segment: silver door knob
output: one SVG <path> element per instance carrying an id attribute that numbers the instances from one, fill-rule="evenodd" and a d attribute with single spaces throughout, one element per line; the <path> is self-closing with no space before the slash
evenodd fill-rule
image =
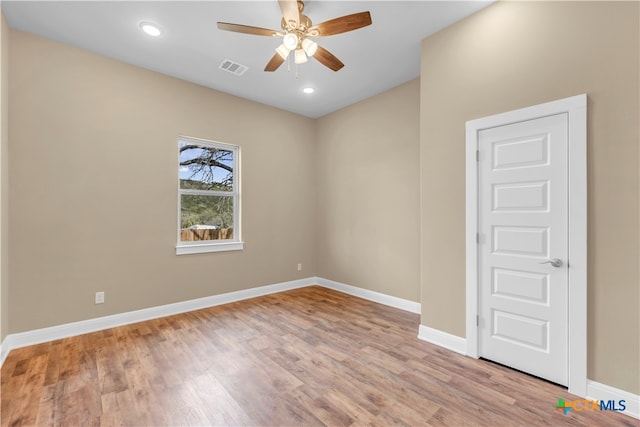
<path id="1" fill-rule="evenodd" d="M 563 263 L 562 262 L 560 259 L 556 258 L 549 260 L 539 263 L 540 264 L 550 264 L 554 267 L 561 267 Z"/>

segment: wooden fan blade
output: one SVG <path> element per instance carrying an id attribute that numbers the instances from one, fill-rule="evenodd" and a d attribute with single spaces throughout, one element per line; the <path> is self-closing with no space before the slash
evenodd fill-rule
<path id="1" fill-rule="evenodd" d="M 279 5 L 284 19 L 286 23 L 293 22 L 295 23 L 294 27 L 296 27 L 300 21 L 299 11 L 298 4 L 297 0 L 279 0 Z"/>
<path id="2" fill-rule="evenodd" d="M 268 63 L 265 68 L 264 71 L 271 72 L 275 71 L 285 60 L 276 52 L 269 62 Z"/>
<path id="3" fill-rule="evenodd" d="M 334 71 L 340 70 L 344 65 L 340 60 L 327 50 L 320 46 L 318 46 L 317 50 L 313 56 L 317 60 L 322 64 Z"/>
<path id="4" fill-rule="evenodd" d="M 319 37 L 335 35 L 354 30 L 370 25 L 372 22 L 370 12 L 367 11 L 344 16 L 327 21 L 311 27 L 309 28 L 307 33 L 311 36 Z"/>
<path id="5" fill-rule="evenodd" d="M 222 30 L 235 32 L 254 35 L 274 37 L 284 35 L 280 31 L 272 30 L 264 28 L 257 27 L 238 24 L 229 23 L 221 22 L 217 22 L 218 29 Z"/>

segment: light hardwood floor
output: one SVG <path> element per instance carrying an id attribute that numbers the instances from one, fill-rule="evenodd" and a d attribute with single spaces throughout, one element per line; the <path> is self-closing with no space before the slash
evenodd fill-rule
<path id="1" fill-rule="evenodd" d="M 477 425 L 496 426 L 519 425 L 620 425 L 639 426 L 638 420 L 613 412 L 570 412 L 566 416 L 554 408 L 559 397 L 570 400 L 578 399 L 561 387 L 485 361 L 468 358 L 416 339 L 420 316 L 319 287 L 310 287 L 65 339 L 11 351 L 1 371 L 1 425 L 137 425 L 144 426 L 179 425 L 315 426 L 388 425 Z"/>

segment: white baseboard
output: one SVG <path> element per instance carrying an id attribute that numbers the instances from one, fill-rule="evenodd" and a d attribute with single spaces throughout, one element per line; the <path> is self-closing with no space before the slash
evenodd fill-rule
<path id="1" fill-rule="evenodd" d="M 370 301 L 397 308 L 413 313 L 420 314 L 421 312 L 421 304 L 417 302 L 407 300 L 354 286 L 322 278 L 316 277 L 315 280 L 318 285 L 344 293 L 362 298 Z"/>
<path id="2" fill-rule="evenodd" d="M 615 401 L 618 408 L 620 407 L 618 404 L 621 400 L 625 402 L 626 409 L 620 413 L 640 419 L 640 396 L 614 387 L 591 380 L 587 380 L 587 395 L 581 397 L 593 400 Z M 461 354 L 466 355 L 466 339 L 438 330 L 429 327 L 424 325 L 420 325 L 418 338 L 420 339 Z"/>
<path id="3" fill-rule="evenodd" d="M 640 395 L 638 395 L 603 384 L 591 380 L 587 380 L 587 394 L 586 398 L 592 400 L 608 401 L 611 400 L 618 402 L 624 399 L 625 403 L 626 409 L 620 413 L 639 419 L 640 419 Z"/>
<path id="4" fill-rule="evenodd" d="M 215 306 L 289 290 L 310 286 L 315 284 L 376 302 L 420 314 L 420 304 L 394 297 L 321 278 L 311 277 L 302 279 L 201 298 L 96 318 L 8 335 L 0 345 L 0 368 L 4 362 L 9 352 L 13 349 L 69 337 L 153 319 Z"/>
<path id="5" fill-rule="evenodd" d="M 429 327 L 424 325 L 419 325 L 419 331 L 418 338 L 425 341 L 453 351 L 461 354 L 466 355 L 466 339 L 435 329 Z"/>
<path id="6" fill-rule="evenodd" d="M 0 368 L 1 368 L 9 352 L 8 346 L 5 344 L 6 338 L 0 344 Z"/>
<path id="7" fill-rule="evenodd" d="M 415 313 L 420 313 L 421 309 L 420 303 L 407 300 L 318 277 L 301 279 L 196 299 L 87 320 L 8 335 L 0 344 L 0 368 L 9 353 L 13 349 L 97 331 L 167 316 L 196 310 L 275 293 L 309 286 L 317 285 L 379 303 Z M 587 379 L 587 396 L 580 396 L 595 400 L 625 400 L 626 408 L 623 414 L 640 419 L 640 396 L 632 393 Z M 418 338 L 466 356 L 466 339 L 420 324 Z"/>
<path id="8" fill-rule="evenodd" d="M 13 349 L 55 340 L 125 325 L 187 312 L 256 297 L 308 286 L 315 284 L 315 277 L 264 286 L 196 299 L 138 310 L 65 324 L 8 335 L 1 344 L 0 363 L 1 368 L 8 353 Z"/>

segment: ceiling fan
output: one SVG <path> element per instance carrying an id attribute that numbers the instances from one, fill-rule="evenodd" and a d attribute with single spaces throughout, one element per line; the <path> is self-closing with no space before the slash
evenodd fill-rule
<path id="1" fill-rule="evenodd" d="M 340 34 L 367 26 L 372 23 L 369 11 L 352 14 L 333 19 L 316 25 L 303 13 L 304 5 L 301 0 L 278 0 L 283 16 L 281 23 L 281 31 L 245 25 L 221 22 L 217 23 L 218 28 L 222 30 L 271 37 L 282 37 L 282 44 L 276 49 L 276 53 L 267 64 L 264 71 L 273 72 L 288 58 L 289 54 L 293 52 L 295 64 L 307 63 L 308 57 L 313 57 L 322 64 L 334 71 L 340 70 L 344 65 L 337 57 L 309 38 L 323 37 Z"/>

